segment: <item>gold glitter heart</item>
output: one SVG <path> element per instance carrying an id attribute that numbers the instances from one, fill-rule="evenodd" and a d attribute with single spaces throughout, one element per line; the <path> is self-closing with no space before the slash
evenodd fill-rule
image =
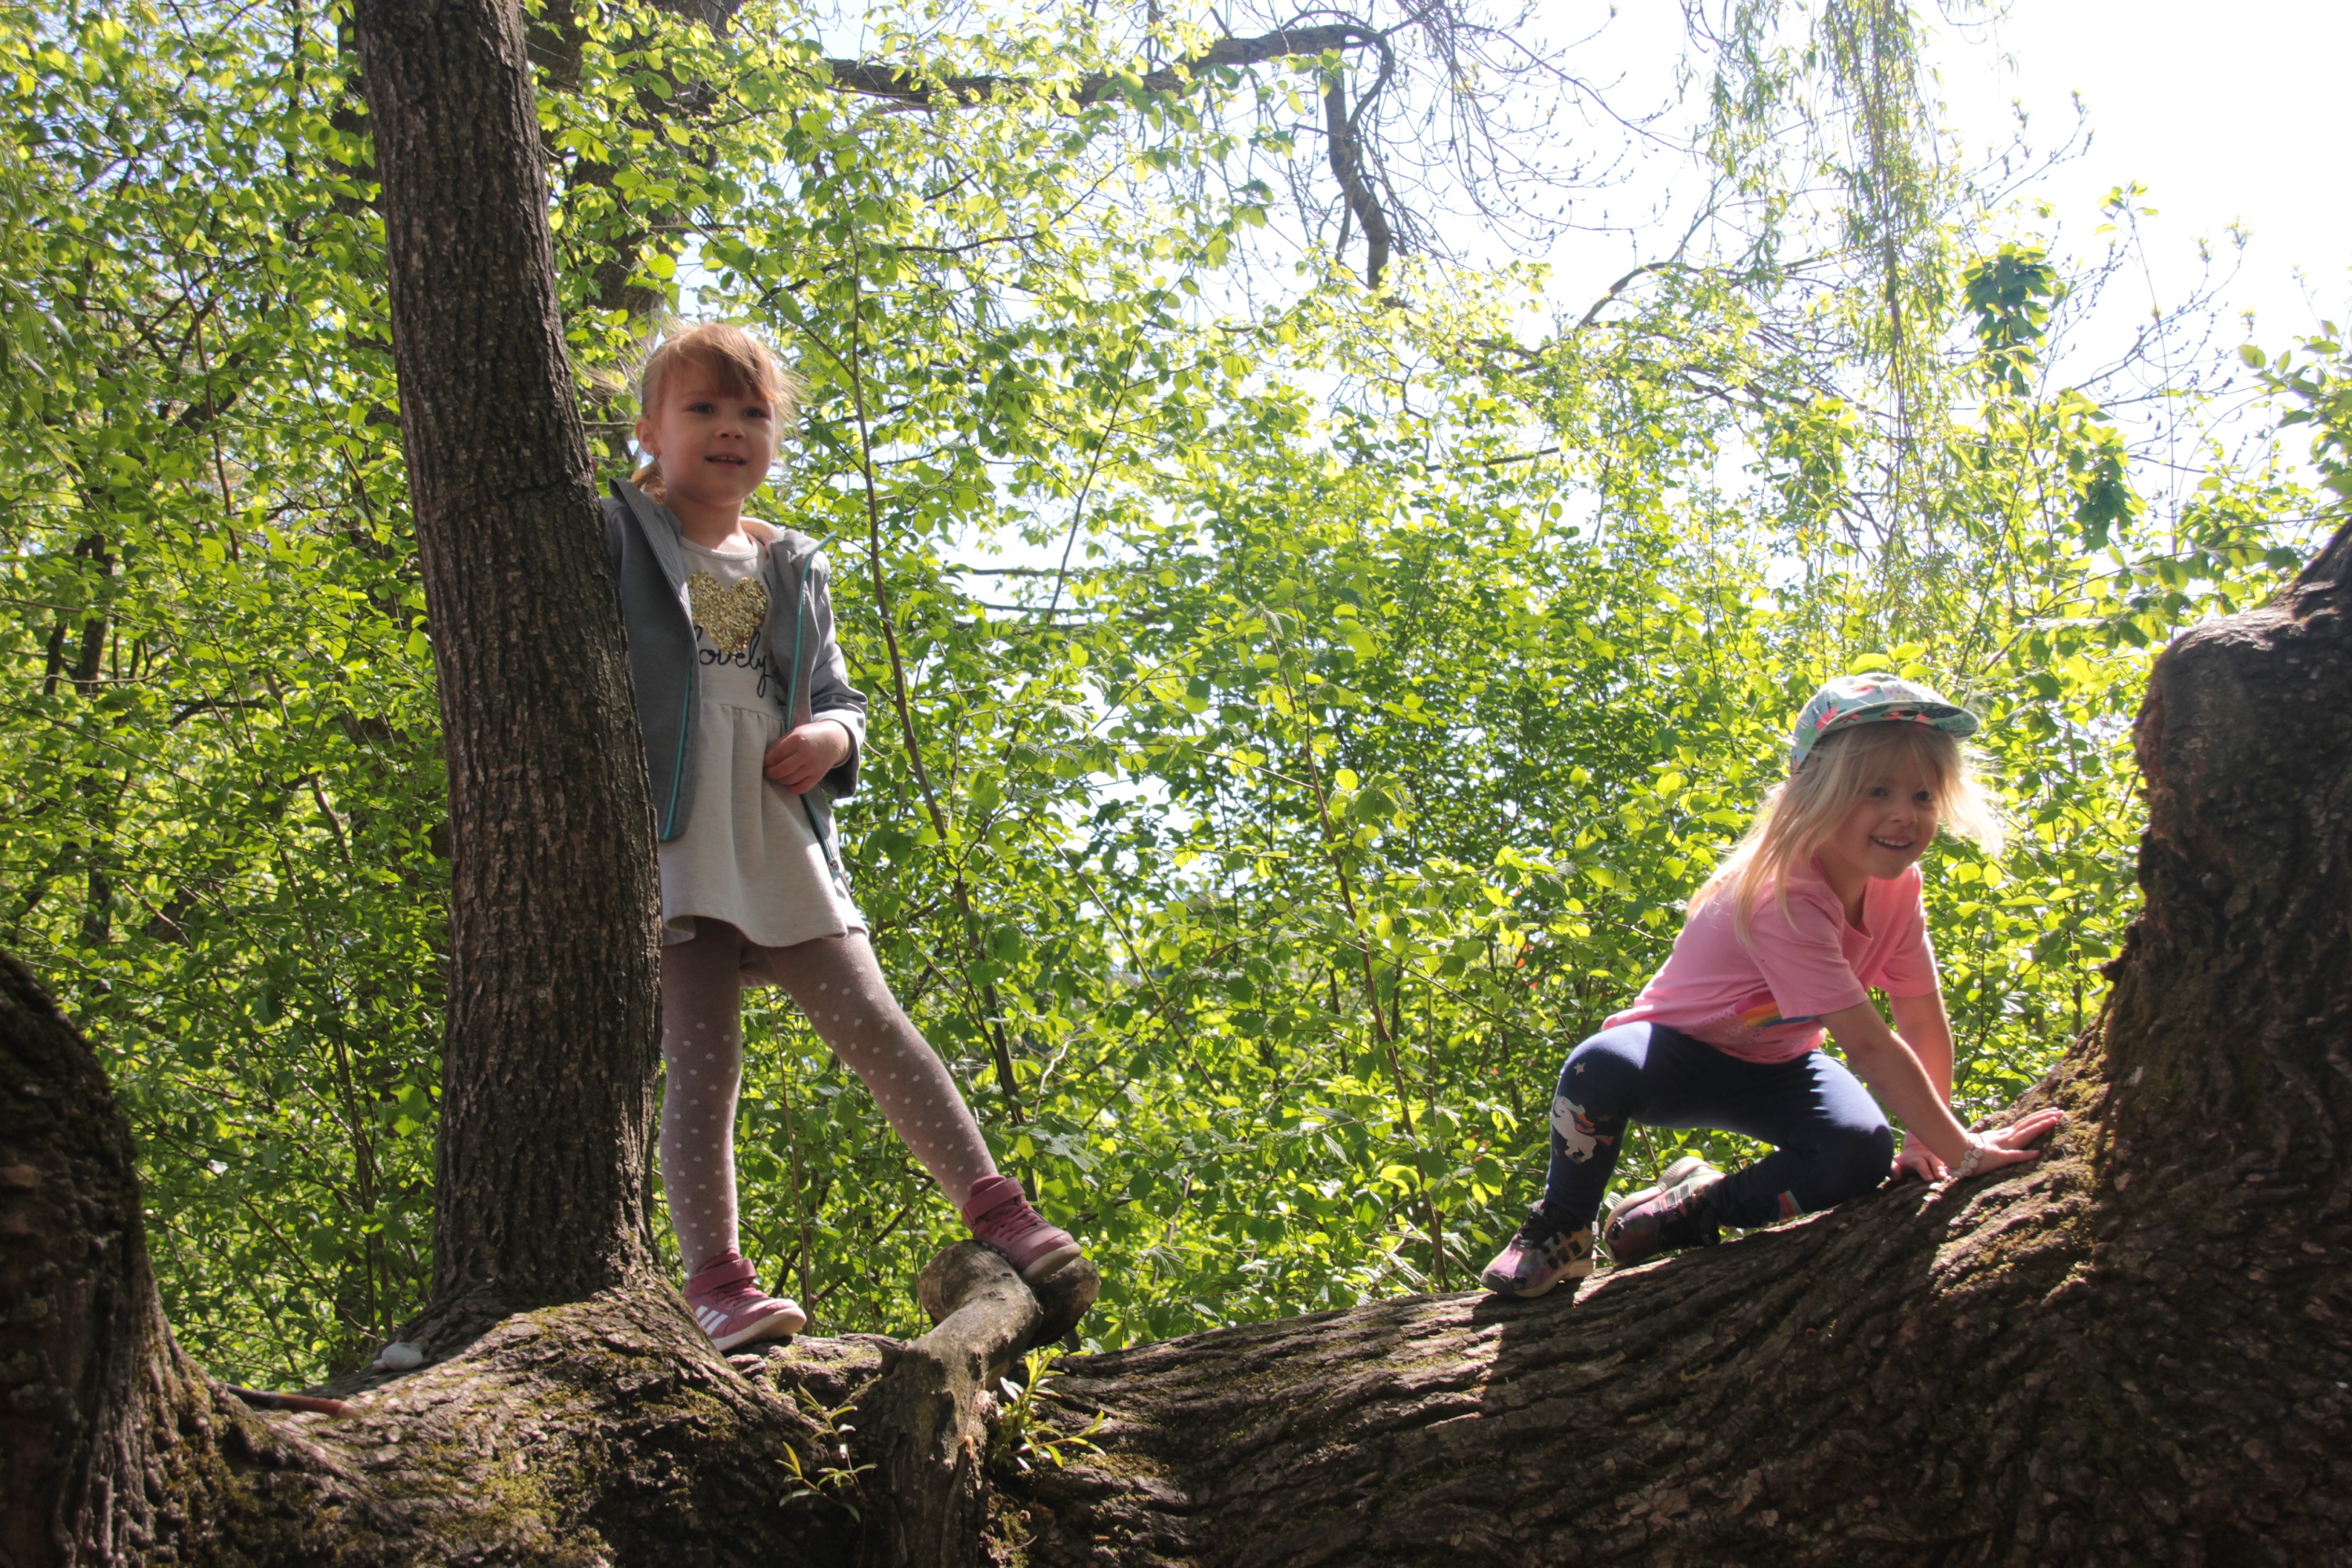
<path id="1" fill-rule="evenodd" d="M 688 580 L 688 595 L 695 621 L 719 650 L 731 654 L 742 650 L 761 626 L 769 605 L 768 593 L 758 576 L 746 577 L 730 586 L 722 586 L 710 573 L 698 570 Z"/>

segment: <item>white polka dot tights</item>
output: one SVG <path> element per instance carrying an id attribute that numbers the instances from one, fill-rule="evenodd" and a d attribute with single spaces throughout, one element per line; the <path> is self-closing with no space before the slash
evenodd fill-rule
<path id="1" fill-rule="evenodd" d="M 688 1272 L 737 1247 L 738 1215 L 732 1141 L 741 1068 L 740 992 L 747 986 L 780 984 L 803 1010 L 824 1042 L 872 1090 L 890 1125 L 959 1209 L 973 1184 L 997 1173 L 975 1121 L 944 1064 L 912 1025 L 891 994 L 863 931 L 779 948 L 759 947 L 726 922 L 702 918 L 692 941 L 667 945 L 662 953 L 663 1053 L 667 1074 L 659 1130 L 660 1162 L 673 1226 Z"/>

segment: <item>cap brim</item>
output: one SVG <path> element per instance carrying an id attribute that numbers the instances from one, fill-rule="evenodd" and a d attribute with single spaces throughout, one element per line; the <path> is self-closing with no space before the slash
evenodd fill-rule
<path id="1" fill-rule="evenodd" d="M 1821 729 L 1807 732 L 1800 745 L 1792 747 L 1790 765 L 1793 773 L 1830 735 L 1873 722 L 1916 722 L 1959 738 L 1974 734 L 1980 726 L 1980 719 L 1971 711 L 1949 703 L 1891 700 L 1849 710 Z"/>
<path id="2" fill-rule="evenodd" d="M 1851 710 L 1820 733 L 1825 735 L 1857 724 L 1880 721 L 1911 721 L 1924 723 L 1944 732 L 1962 737 L 1975 734 L 1981 723 L 1975 713 L 1955 705 L 1897 700 L 1866 706 Z"/>

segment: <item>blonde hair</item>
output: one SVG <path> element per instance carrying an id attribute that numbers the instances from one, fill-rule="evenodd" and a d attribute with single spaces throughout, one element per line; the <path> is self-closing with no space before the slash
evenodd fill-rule
<path id="1" fill-rule="evenodd" d="M 803 383 L 783 368 L 767 344 L 744 329 L 720 322 L 700 322 L 670 333 L 650 353 L 639 374 L 640 412 L 651 418 L 670 375 L 688 365 L 709 374 L 722 396 L 756 395 L 771 404 L 779 426 L 795 417 Z M 632 475 L 630 480 L 658 500 L 666 496 L 657 460 L 649 458 Z"/>
<path id="2" fill-rule="evenodd" d="M 1992 855 L 1999 853 L 2005 835 L 1998 806 L 1984 785 L 1982 765 L 1975 753 L 1949 734 L 1918 723 L 1879 721 L 1832 732 L 1811 749 L 1802 767 L 1769 793 L 1749 831 L 1690 900 L 1693 913 L 1717 896 L 1732 897 L 1735 931 L 1744 943 L 1748 938 L 1753 911 L 1768 894 L 1786 911 L 1787 884 L 1791 869 L 1809 862 L 1848 809 L 1887 768 L 1901 762 L 1916 763 L 1929 778 L 1940 824 Z"/>

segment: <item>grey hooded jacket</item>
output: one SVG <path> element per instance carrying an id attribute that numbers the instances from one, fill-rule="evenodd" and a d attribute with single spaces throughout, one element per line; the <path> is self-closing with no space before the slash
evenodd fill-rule
<path id="1" fill-rule="evenodd" d="M 603 505 L 608 550 L 616 576 L 630 668 L 642 729 L 659 840 L 673 841 L 685 831 L 693 805 L 692 757 L 698 664 L 676 514 L 631 484 L 616 480 Z M 825 563 L 814 540 L 787 529 L 766 553 L 762 576 L 771 606 L 761 631 L 771 668 L 791 673 L 785 700 L 791 727 L 823 719 L 839 721 L 853 737 L 852 754 L 802 798 L 835 875 L 842 872 L 831 816 L 831 800 L 854 793 L 865 740 L 866 698 L 848 682 L 845 663 L 835 637 Z"/>

